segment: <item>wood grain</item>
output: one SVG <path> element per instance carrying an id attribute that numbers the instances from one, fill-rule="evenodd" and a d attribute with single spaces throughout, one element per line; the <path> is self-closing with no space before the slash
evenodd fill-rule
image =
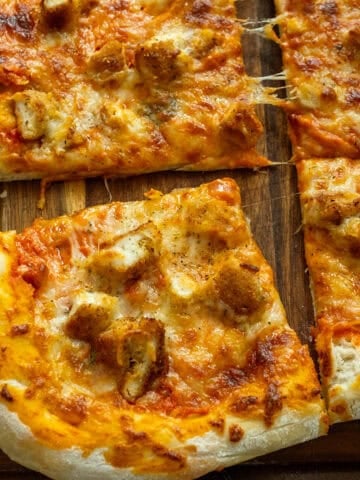
<path id="1" fill-rule="evenodd" d="M 41 211 L 36 207 L 40 192 L 39 182 L 17 182 L 0 185 L 0 217 L 2 230 L 16 229 L 20 231 L 40 215 L 46 218 L 70 213 L 84 207 L 115 200 L 125 201 L 142 199 L 144 193 L 152 187 L 166 192 L 178 187 L 195 186 L 219 177 L 232 176 L 241 187 L 243 207 L 251 223 L 253 233 L 274 271 L 275 279 L 291 325 L 295 328 L 304 343 L 308 343 L 313 352 L 310 336 L 313 314 L 305 266 L 299 202 L 296 190 L 296 169 L 287 161 L 290 157 L 290 147 L 287 135 L 286 119 L 279 109 L 268 106 L 258 106 L 267 133 L 257 148 L 280 164 L 261 171 L 228 171 L 205 173 L 164 172 L 124 179 L 110 180 L 106 183 L 101 179 L 52 184 L 47 190 L 45 208 Z M 360 440 L 360 421 L 334 426 L 328 436 L 254 460 L 245 464 L 207 475 L 206 480 L 264 479 L 273 480 L 334 480 L 340 477 L 344 480 L 354 480 L 360 478 L 360 458 L 358 453 Z M 253 33 L 247 33 L 243 39 L 245 57 L 248 73 L 254 76 L 266 75 L 281 71 L 281 56 L 277 46 Z M 238 5 L 241 18 L 270 18 L 275 14 L 271 0 L 240 0 Z M 0 480 L 40 480 L 45 478 L 10 461 L 5 455 L 0 453 Z"/>

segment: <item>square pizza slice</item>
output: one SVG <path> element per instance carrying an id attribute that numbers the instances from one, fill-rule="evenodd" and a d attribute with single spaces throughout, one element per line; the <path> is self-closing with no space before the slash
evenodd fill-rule
<path id="1" fill-rule="evenodd" d="M 338 158 L 331 161 L 326 159 L 306 160 L 297 163 L 303 215 L 303 224 L 305 239 L 306 258 L 309 269 L 313 294 L 317 325 L 315 330 L 316 346 L 319 356 L 321 375 L 328 404 L 330 420 L 336 422 L 360 418 L 360 325 L 359 321 L 360 307 L 360 160 Z"/>
<path id="2" fill-rule="evenodd" d="M 264 166 L 270 162 L 254 149 L 264 128 L 254 112 L 259 92 L 259 83 L 246 75 L 241 48 L 241 27 L 237 18 L 234 3 L 217 0 L 54 0 L 12 0 L 0 3 L 0 180 L 35 178 L 58 179 L 101 175 L 117 176 L 180 168 L 195 170 Z"/>
<path id="3" fill-rule="evenodd" d="M 222 179 L 194 188 L 175 190 L 167 195 L 151 189 L 144 201 L 110 204 L 89 208 L 73 215 L 48 220 L 40 219 L 21 233 L 7 232 L 0 235 L 0 447 L 14 460 L 58 480 L 71 478 L 92 479 L 190 479 L 278 449 L 322 435 L 328 427 L 317 376 L 307 346 L 303 345 L 288 324 L 274 282 L 272 272 L 251 235 L 246 219 L 241 211 L 239 190 L 234 180 Z"/>

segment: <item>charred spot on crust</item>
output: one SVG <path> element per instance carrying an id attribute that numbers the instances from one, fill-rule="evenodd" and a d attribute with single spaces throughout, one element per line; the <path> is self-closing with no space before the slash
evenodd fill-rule
<path id="1" fill-rule="evenodd" d="M 214 428 L 220 432 L 222 433 L 224 431 L 225 423 L 224 419 L 222 418 L 217 418 L 219 419 L 214 419 L 209 421 L 209 424 Z"/>
<path id="2" fill-rule="evenodd" d="M 7 384 L 4 384 L 1 388 L 0 392 L 0 396 L 5 400 L 9 402 L 13 402 L 14 400 L 14 398 L 10 392 L 8 388 Z"/>
<path id="3" fill-rule="evenodd" d="M 187 463 L 186 456 L 155 442 L 146 435 L 136 442 L 133 442 L 128 445 L 116 445 L 110 448 L 105 452 L 104 457 L 114 466 L 121 468 L 133 467 L 135 463 L 141 466 L 142 462 L 142 458 L 146 458 L 147 471 L 158 473 L 162 473 L 177 472 L 185 467 Z M 152 459 L 153 463 L 150 468 L 149 463 Z"/>
<path id="4" fill-rule="evenodd" d="M 229 426 L 229 440 L 234 443 L 239 442 L 243 437 L 245 432 L 244 431 L 240 426 L 236 424 L 233 424 Z"/>
<path id="5" fill-rule="evenodd" d="M 264 403 L 264 417 L 265 423 L 268 427 L 272 424 L 274 415 L 281 410 L 283 405 L 282 398 L 277 385 L 274 383 L 269 383 L 265 396 Z"/>

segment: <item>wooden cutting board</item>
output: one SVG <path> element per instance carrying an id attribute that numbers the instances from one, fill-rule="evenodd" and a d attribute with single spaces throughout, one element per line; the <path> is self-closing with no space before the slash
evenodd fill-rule
<path id="1" fill-rule="evenodd" d="M 313 315 L 304 255 L 299 202 L 296 190 L 296 174 L 294 166 L 289 163 L 291 151 L 287 134 L 286 120 L 282 112 L 275 107 L 261 106 L 258 110 L 266 128 L 266 135 L 259 147 L 260 151 L 279 164 L 260 171 L 224 171 L 212 173 L 178 173 L 172 172 L 151 174 L 127 179 L 109 180 L 107 187 L 102 179 L 52 184 L 46 194 L 46 206 L 41 212 L 36 206 L 40 191 L 39 182 L 17 182 L 0 185 L 0 204 L 1 230 L 15 229 L 19 231 L 30 224 L 37 216 L 50 217 L 71 213 L 84 207 L 114 200 L 135 200 L 143 198 L 143 193 L 152 188 L 166 192 L 177 187 L 197 186 L 201 183 L 225 176 L 232 176 L 241 187 L 243 207 L 251 223 L 253 233 L 274 271 L 277 285 L 287 313 L 290 325 L 295 328 L 304 343 L 308 343 L 313 353 L 310 333 L 313 320 Z M 334 426 L 328 436 L 254 460 L 245 464 L 206 476 L 206 480 L 264 479 L 320 480 L 329 479 L 355 480 L 360 478 L 360 421 Z M 267 75 L 281 71 L 281 56 L 277 46 L 255 33 L 246 33 L 243 39 L 244 51 L 248 72 L 254 76 Z M 12 462 L 0 451 L 0 480 L 38 480 L 46 478 Z M 240 18 L 270 18 L 275 15 L 271 0 L 239 0 Z"/>

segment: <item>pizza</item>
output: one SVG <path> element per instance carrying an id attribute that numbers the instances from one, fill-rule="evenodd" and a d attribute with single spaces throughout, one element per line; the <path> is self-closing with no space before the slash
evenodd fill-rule
<path id="1" fill-rule="evenodd" d="M 360 6 L 357 0 L 338 2 L 332 0 L 308 1 L 289 0 L 277 2 L 279 24 L 281 28 L 280 42 L 283 52 L 284 63 L 291 99 L 287 104 L 289 116 L 289 129 L 298 176 L 298 182 L 301 199 L 306 259 L 308 264 L 316 319 L 315 337 L 320 366 L 321 377 L 329 413 L 330 423 L 360 418 L 360 335 L 358 318 L 360 306 L 359 234 L 360 196 L 360 145 L 359 141 L 360 60 L 359 53 L 360 31 Z"/>
<path id="2" fill-rule="evenodd" d="M 284 69 L 289 87 L 289 95 L 291 99 L 286 106 L 289 116 L 289 131 L 295 159 L 318 157 L 323 158 L 345 157 L 356 159 L 360 158 L 360 111 L 359 107 L 360 97 L 360 59 L 359 55 L 360 35 L 360 9 L 358 0 L 337 1 L 333 0 L 275 0 L 279 15 L 276 20 L 281 30 L 280 43 L 282 47 Z"/>
<path id="3" fill-rule="evenodd" d="M 0 5 L 0 180 L 43 178 L 48 180 L 97 176 L 121 176 L 170 169 L 208 170 L 212 169 L 265 166 L 270 162 L 255 150 L 263 129 L 254 109 L 263 96 L 258 80 L 246 76 L 242 55 L 240 36 L 242 31 L 233 2 L 217 0 L 90 0 L 11 0 Z"/>
<path id="4" fill-rule="evenodd" d="M 317 376 L 308 350 L 289 326 L 273 280 L 272 272 L 252 237 L 240 205 L 240 192 L 234 180 L 222 179 L 194 188 L 179 189 L 166 194 L 151 189 L 143 201 L 104 204 L 74 214 L 48 220 L 39 219 L 21 233 L 7 232 L 1 234 L 0 329 L 0 447 L 13 459 L 54 479 L 79 478 L 83 480 L 97 478 L 155 479 L 159 478 L 190 479 L 271 451 L 316 437 L 326 432 L 327 421 Z"/>
<path id="5" fill-rule="evenodd" d="M 321 160 L 308 160 L 299 162 L 298 167 L 304 229 L 307 262 L 311 277 L 317 324 L 315 335 L 324 388 L 326 392 L 330 421 L 335 422 L 360 418 L 360 326 L 359 322 L 360 302 L 360 162 L 356 160 L 338 158 L 331 161 Z"/>

